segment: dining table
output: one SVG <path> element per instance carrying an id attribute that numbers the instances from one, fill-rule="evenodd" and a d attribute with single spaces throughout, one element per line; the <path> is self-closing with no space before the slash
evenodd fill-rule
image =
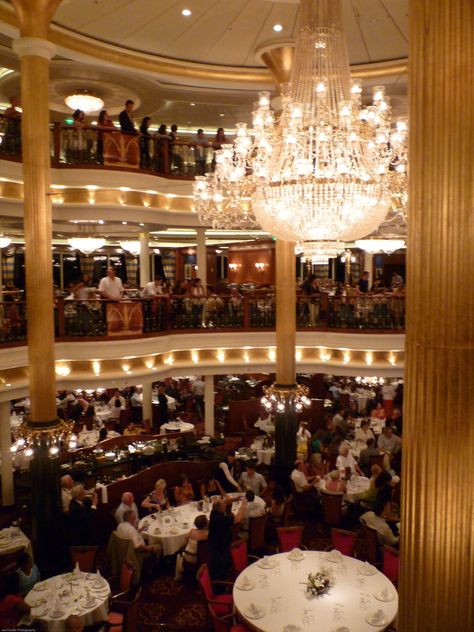
<path id="1" fill-rule="evenodd" d="M 356 632 L 382 631 L 395 619 L 398 609 L 398 594 L 391 581 L 371 564 L 343 555 L 336 551 L 305 551 L 295 550 L 262 558 L 241 572 L 234 583 L 233 594 L 234 607 L 239 616 L 250 629 L 260 632 Z M 313 594 L 308 591 L 308 577 L 321 572 L 326 581 L 321 594 Z"/>
<path id="2" fill-rule="evenodd" d="M 169 509 L 169 510 L 152 514 L 141 519 L 137 527 L 149 544 L 161 544 L 163 553 L 163 556 L 173 555 L 181 549 L 186 546 L 190 530 L 194 527 L 194 521 L 197 516 L 204 514 L 209 519 L 212 508 L 212 503 L 204 501 L 194 501 L 184 505 Z M 241 505 L 241 493 L 228 494 L 235 499 L 232 505 L 232 512 L 236 515 Z"/>
<path id="3" fill-rule="evenodd" d="M 355 475 L 353 475 L 350 480 L 346 481 L 346 488 L 347 490 L 343 497 L 344 500 L 351 503 L 356 503 L 358 500 L 358 495 L 368 490 L 370 486 L 370 480 L 366 477 Z M 318 483 L 318 489 L 326 491 L 326 478 L 321 478 Z"/>
<path id="4" fill-rule="evenodd" d="M 32 558 L 33 554 L 31 543 L 29 539 L 18 526 L 12 526 L 0 530 L 0 556 L 11 554 L 24 549 Z"/>
<path id="5" fill-rule="evenodd" d="M 52 577 L 36 584 L 28 593 L 25 598 L 25 602 L 31 609 L 31 616 L 43 632 L 64 632 L 66 619 L 72 614 L 79 616 L 85 626 L 91 626 L 108 620 L 108 603 L 111 592 L 108 582 L 98 573 L 83 573 L 77 568 L 72 572 Z"/>
<path id="6" fill-rule="evenodd" d="M 173 420 L 175 421 L 170 421 L 160 426 L 160 433 L 164 434 L 167 432 L 190 432 L 195 430 L 195 426 L 193 424 L 179 420 Z"/>

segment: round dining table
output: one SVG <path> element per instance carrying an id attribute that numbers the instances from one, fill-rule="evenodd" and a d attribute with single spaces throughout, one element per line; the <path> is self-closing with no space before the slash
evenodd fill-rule
<path id="1" fill-rule="evenodd" d="M 354 475 L 350 480 L 346 481 L 346 488 L 347 490 L 343 497 L 344 500 L 348 502 L 353 503 L 357 502 L 358 498 L 358 494 L 362 493 L 368 490 L 370 486 L 370 480 L 366 477 Z M 326 478 L 321 478 L 318 483 L 318 488 L 322 490 L 326 491 Z"/>
<path id="2" fill-rule="evenodd" d="M 292 553 L 283 553 L 264 558 L 250 565 L 236 579 L 233 590 L 234 607 L 247 626 L 259 632 L 359 632 L 382 631 L 396 618 L 398 607 L 398 596 L 395 588 L 388 578 L 371 565 L 343 555 L 318 551 L 304 551 L 299 559 L 291 559 Z M 329 588 L 323 594 L 314 596 L 307 592 L 308 575 L 323 571 L 330 579 Z"/>
<path id="3" fill-rule="evenodd" d="M 194 528 L 194 521 L 197 516 L 204 514 L 209 518 L 212 507 L 211 503 L 204 503 L 200 502 L 191 502 L 181 506 L 165 511 L 152 514 L 141 519 L 139 523 L 138 527 L 142 534 L 149 544 L 155 544 L 160 543 L 162 547 L 163 556 L 173 555 L 186 545 L 191 528 Z M 232 505 L 232 513 L 237 513 L 241 505 L 240 498 L 242 494 L 235 493 L 235 500 Z"/>
<path id="4" fill-rule="evenodd" d="M 27 536 L 17 527 L 12 526 L 0 530 L 0 556 L 10 554 L 24 549 L 32 558 L 33 555 L 31 543 Z"/>
<path id="5" fill-rule="evenodd" d="M 195 427 L 194 425 L 188 422 L 180 421 L 171 421 L 161 425 L 160 428 L 160 433 L 164 434 L 167 432 L 187 432 L 194 431 Z"/>
<path id="6" fill-rule="evenodd" d="M 109 583 L 102 577 L 93 573 L 85 573 L 78 571 L 72 572 L 52 577 L 36 584 L 28 593 L 25 598 L 27 605 L 31 607 L 31 616 L 34 621 L 38 622 L 40 629 L 45 632 L 65 632 L 65 620 L 72 614 L 78 615 L 86 627 L 108 620 L 108 601 L 111 593 Z"/>

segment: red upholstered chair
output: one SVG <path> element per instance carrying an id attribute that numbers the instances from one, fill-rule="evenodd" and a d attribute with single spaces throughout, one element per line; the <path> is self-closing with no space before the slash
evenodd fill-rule
<path id="1" fill-rule="evenodd" d="M 285 507 L 282 515 L 282 519 L 281 526 L 285 528 L 288 524 L 291 507 L 293 503 L 293 496 L 294 495 L 290 494 L 285 503 Z"/>
<path id="2" fill-rule="evenodd" d="M 138 605 L 141 589 L 139 588 L 131 597 L 132 598 L 121 601 L 117 600 L 116 604 L 120 606 L 122 612 L 116 613 L 112 611 L 109 613 L 108 624 L 108 632 L 136 632 L 137 628 L 137 623 Z"/>
<path id="3" fill-rule="evenodd" d="M 265 532 L 267 521 L 267 514 L 260 517 L 255 517 L 249 518 L 249 532 L 248 549 L 254 553 L 262 553 L 265 547 Z"/>
<path id="4" fill-rule="evenodd" d="M 382 571 L 392 582 L 396 587 L 398 586 L 399 568 L 399 551 L 396 549 L 387 545 L 383 546 L 383 554 Z"/>
<path id="5" fill-rule="evenodd" d="M 124 560 L 121 564 L 120 575 L 106 579 L 111 587 L 112 594 L 110 601 L 110 611 L 108 617 L 108 625 L 114 628 L 118 628 L 123 625 L 126 606 L 129 600 L 132 583 L 134 573 L 134 569 L 132 565 Z"/>
<path id="6" fill-rule="evenodd" d="M 96 563 L 98 550 L 98 546 L 73 546 L 69 548 L 71 561 L 74 568 L 78 563 L 80 571 L 91 573 L 96 571 Z"/>
<path id="7" fill-rule="evenodd" d="M 356 532 L 348 531 L 336 528 L 331 528 L 331 540 L 333 549 L 340 551 L 344 555 L 346 555 L 350 557 L 354 557 L 355 546 L 358 538 L 358 534 Z"/>
<path id="8" fill-rule="evenodd" d="M 361 519 L 362 528 L 366 538 L 367 550 L 367 558 L 370 563 L 375 566 L 380 567 L 381 563 L 381 554 L 378 540 L 378 536 L 377 531 L 366 525 L 364 521 Z"/>
<path id="9" fill-rule="evenodd" d="M 339 526 L 342 516 L 342 507 L 343 493 L 332 493 L 321 490 L 321 494 L 323 509 L 323 520 L 328 525 L 335 526 Z"/>
<path id="10" fill-rule="evenodd" d="M 214 585 L 224 585 L 230 588 L 232 587 L 232 583 L 223 581 L 212 581 L 207 564 L 203 564 L 199 569 L 196 576 L 198 582 L 208 606 L 213 608 L 215 613 L 219 616 L 224 616 L 232 613 L 233 607 L 233 599 L 232 594 L 225 593 L 216 595 L 214 591 Z"/>
<path id="11" fill-rule="evenodd" d="M 295 526 L 293 527 L 279 527 L 276 529 L 278 538 L 279 548 L 279 553 L 288 552 L 295 548 L 300 548 L 302 540 L 304 527 L 300 526 Z"/>
<path id="12" fill-rule="evenodd" d="M 214 632 L 252 632 L 248 627 L 241 623 L 235 624 L 234 626 L 233 621 L 234 617 L 232 613 L 224 616 L 220 615 L 221 616 L 217 615 L 212 606 L 209 605 L 209 615 L 213 625 Z"/>
<path id="13" fill-rule="evenodd" d="M 230 548 L 231 558 L 232 556 L 233 569 L 236 576 L 246 569 L 249 564 L 249 556 L 253 560 L 257 560 L 257 557 L 248 555 L 248 549 L 247 545 L 248 541 L 246 538 L 241 538 L 236 540 L 231 544 Z"/>

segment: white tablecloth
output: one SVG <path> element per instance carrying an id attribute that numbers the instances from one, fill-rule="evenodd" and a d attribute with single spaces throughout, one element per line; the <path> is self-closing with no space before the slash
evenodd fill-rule
<path id="1" fill-rule="evenodd" d="M 370 485 L 370 481 L 367 477 L 353 476 L 347 483 L 347 492 L 344 496 L 344 500 L 353 503 L 357 501 L 357 496 L 368 489 Z M 326 479 L 322 478 L 319 482 L 318 485 L 320 489 L 325 490 L 326 488 Z"/>
<path id="2" fill-rule="evenodd" d="M 95 574 L 81 573 L 76 577 L 74 572 L 53 577 L 36 585 L 25 597 L 25 601 L 32 609 L 31 614 L 40 624 L 41 629 L 50 632 L 63 632 L 65 628 L 65 620 L 72 614 L 78 614 L 86 627 L 102 621 L 106 621 L 108 616 L 108 600 L 110 593 L 110 587 L 107 581 L 102 577 L 96 586 L 97 579 Z M 87 595 L 88 591 L 95 602 L 87 604 Z M 53 616 L 57 607 L 61 612 L 60 616 Z"/>
<path id="3" fill-rule="evenodd" d="M 99 439 L 99 434 L 97 430 L 90 430 L 92 431 L 82 430 L 78 435 L 78 445 L 85 447 L 90 447 L 96 445 Z"/>
<path id="4" fill-rule="evenodd" d="M 342 555 L 340 563 L 326 561 L 326 552 L 307 551 L 303 560 L 297 563 L 289 561 L 287 553 L 275 555 L 268 558 L 278 563 L 273 569 L 261 569 L 257 562 L 251 565 L 239 575 L 234 585 L 233 594 L 235 607 L 245 621 L 261 632 L 283 632 L 286 626 L 292 626 L 302 632 L 334 632 L 341 627 L 345 627 L 351 632 L 382 631 L 395 618 L 398 608 L 398 596 L 394 587 L 387 578 L 373 567 L 368 569 L 375 574 L 368 576 L 361 574 L 368 566 L 362 562 Z M 332 584 L 327 594 L 314 597 L 306 594 L 306 583 L 309 572 L 314 573 L 324 568 L 329 569 L 333 576 Z M 366 622 L 366 616 L 380 609 L 385 613 L 386 621 L 383 625 L 371 625 Z M 249 618 L 246 613 L 251 604 L 264 607 L 265 615 L 257 619 Z M 394 600 L 387 602 L 380 602 L 375 596 L 386 589 Z M 237 588 L 245 577 L 256 586 L 248 591 Z"/>
<path id="5" fill-rule="evenodd" d="M 166 431 L 181 432 L 185 432 L 194 431 L 195 427 L 192 423 L 184 422 L 171 421 L 164 424 L 160 426 L 160 433 L 164 434 Z"/>
<path id="6" fill-rule="evenodd" d="M 189 532 L 194 526 L 194 520 L 199 514 L 204 514 L 209 518 L 211 509 L 211 505 L 204 511 L 198 511 L 198 502 L 192 502 L 185 505 L 174 508 L 170 511 L 152 514 L 139 521 L 139 529 L 146 529 L 141 533 L 147 541 L 151 544 L 161 543 L 164 556 L 172 555 L 186 545 Z M 241 505 L 240 501 L 235 501 L 232 506 L 232 512 L 236 514 Z"/>
<path id="7" fill-rule="evenodd" d="M 95 414 L 102 423 L 107 420 L 110 419 L 112 412 L 109 408 L 95 408 Z"/>
<path id="8" fill-rule="evenodd" d="M 9 554 L 22 549 L 25 549 L 32 558 L 32 550 L 31 543 L 27 536 L 17 527 L 8 527 L 10 528 L 5 528 L 0 531 L 0 556 Z"/>
<path id="9" fill-rule="evenodd" d="M 255 451 L 257 456 L 257 463 L 260 464 L 271 465 L 272 460 L 275 455 L 275 448 L 262 448 L 262 441 L 257 440 L 251 445 L 251 449 Z"/>

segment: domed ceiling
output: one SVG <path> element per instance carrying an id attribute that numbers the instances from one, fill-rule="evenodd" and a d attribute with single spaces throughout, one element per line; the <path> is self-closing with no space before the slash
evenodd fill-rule
<path id="1" fill-rule="evenodd" d="M 298 10 L 298 0 L 82 0 L 63 0 L 53 19 L 57 25 L 92 38 L 138 51 L 170 58 L 204 63 L 243 67 L 257 67 L 262 65 L 254 53 L 270 41 L 285 43 L 293 38 Z M 407 22 L 408 0 L 343 0 L 344 19 L 349 45 L 350 62 L 356 64 L 402 59 L 407 56 L 408 27 Z M 277 31 L 273 29 L 277 25 L 283 27 Z"/>

